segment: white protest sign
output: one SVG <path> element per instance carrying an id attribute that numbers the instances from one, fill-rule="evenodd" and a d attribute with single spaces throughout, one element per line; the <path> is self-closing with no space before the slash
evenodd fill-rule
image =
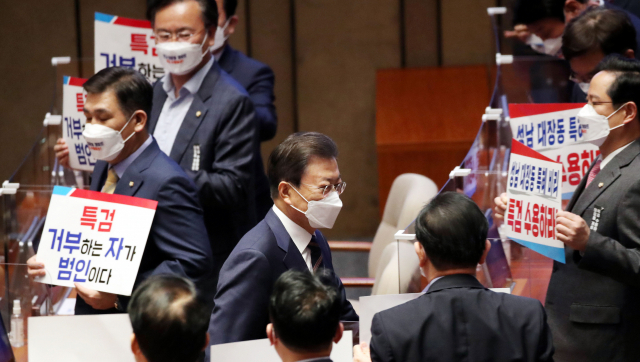
<path id="1" fill-rule="evenodd" d="M 274 347 L 270 345 L 270 340 L 266 339 L 253 340 L 215 345 L 211 346 L 211 362 L 252 362 L 256 361 L 267 362 L 282 362 Z M 331 360 L 335 362 L 352 362 L 352 331 L 344 331 L 342 338 L 338 343 L 334 343 L 330 356 Z"/>
<path id="2" fill-rule="evenodd" d="M 96 73 L 105 68 L 117 66 L 129 67 L 142 73 L 149 81 L 153 83 L 164 75 L 164 70 L 160 63 L 155 46 L 155 37 L 149 21 L 126 18 L 95 12 L 94 69 Z"/>
<path id="3" fill-rule="evenodd" d="M 83 91 L 82 85 L 85 83 L 86 79 L 65 76 L 63 82 L 63 105 L 62 109 L 63 117 L 63 123 L 62 136 L 69 148 L 69 164 L 72 169 L 86 171 L 92 171 L 95 164 L 95 160 L 91 155 L 91 151 L 86 142 L 82 134 L 86 120 L 83 109 L 86 96 Z"/>
<path id="4" fill-rule="evenodd" d="M 103 193 L 59 186 L 55 186 L 52 195 L 37 255 L 37 261 L 44 264 L 47 275 L 36 280 L 43 283 L 71 287 L 77 282 L 95 290 L 127 296 L 131 294 L 156 210 L 157 201 L 120 195 Z"/>
<path id="5" fill-rule="evenodd" d="M 553 161 L 513 139 L 512 143 L 507 186 L 508 207 L 505 216 L 507 228 L 507 237 L 541 254 L 563 263 L 565 262 L 564 244 L 558 240 L 555 230 L 556 222 L 556 213 L 562 209 L 562 164 Z"/>
<path id="6" fill-rule="evenodd" d="M 577 114 L 585 104 L 513 104 L 509 106 L 511 130 L 514 138 L 532 149 L 553 160 L 563 164 L 562 199 L 567 200 L 571 199 L 572 195 L 594 160 L 600 153 L 597 146 L 583 141 L 583 134 Z"/>

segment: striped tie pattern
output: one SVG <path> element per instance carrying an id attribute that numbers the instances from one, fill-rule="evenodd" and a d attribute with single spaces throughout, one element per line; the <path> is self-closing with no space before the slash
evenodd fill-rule
<path id="1" fill-rule="evenodd" d="M 594 165 L 589 173 L 586 184 L 586 186 L 585 188 L 589 186 L 594 179 L 595 179 L 601 168 L 600 167 L 602 159 L 598 159 L 595 165 Z"/>
<path id="2" fill-rule="evenodd" d="M 308 243 L 308 247 L 311 253 L 311 259 L 312 271 L 315 272 L 322 262 L 322 259 L 321 250 L 316 240 L 316 239 L 315 235 L 313 235 L 309 244 Z"/>

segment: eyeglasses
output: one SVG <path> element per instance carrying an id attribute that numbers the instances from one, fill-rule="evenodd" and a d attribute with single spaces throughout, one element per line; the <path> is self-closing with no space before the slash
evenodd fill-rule
<path id="1" fill-rule="evenodd" d="M 303 183 L 302 184 L 312 188 L 316 188 L 322 190 L 323 196 L 327 196 L 332 190 L 335 190 L 339 195 L 343 193 L 346 187 L 346 182 L 340 182 L 340 183 L 323 186 L 320 187 Z"/>
<path id="2" fill-rule="evenodd" d="M 591 73 L 587 75 L 584 77 L 579 77 L 575 72 L 571 72 L 570 77 L 569 75 L 569 80 L 575 83 L 590 83 L 595 74 Z"/>
<path id="3" fill-rule="evenodd" d="M 175 33 L 164 31 L 162 31 L 155 34 L 158 42 L 168 42 L 175 38 L 178 42 L 189 42 L 194 36 L 201 32 L 195 32 L 195 33 L 188 31 L 182 31 Z"/>

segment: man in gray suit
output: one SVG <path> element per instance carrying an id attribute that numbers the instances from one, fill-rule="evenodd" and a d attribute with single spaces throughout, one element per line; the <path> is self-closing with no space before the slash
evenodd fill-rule
<path id="1" fill-rule="evenodd" d="M 316 362 L 331 362 L 330 356 L 333 344 L 339 342 L 343 335 L 344 327 L 340 320 L 342 305 L 340 294 L 330 283 L 323 283 L 321 279 L 324 275 L 313 275 L 307 272 L 289 270 L 281 275 L 274 284 L 273 291 L 269 303 L 269 314 L 271 322 L 266 329 L 268 338 L 283 362 L 311 361 Z M 331 275 L 325 276 L 331 280 Z"/>
<path id="2" fill-rule="evenodd" d="M 254 182 L 254 152 L 257 141 L 257 131 L 254 114 L 254 107 L 246 91 L 225 72 L 221 69 L 210 53 L 209 47 L 213 45 L 218 21 L 217 3 L 207 0 L 149 0 L 147 15 L 152 24 L 156 38 L 158 55 L 168 74 L 155 84 L 153 106 L 148 126 L 161 149 L 182 167 L 193 179 L 198 189 L 214 259 L 215 277 L 228 256 L 243 235 L 256 225 Z"/>
<path id="3" fill-rule="evenodd" d="M 637 340 L 640 333 L 640 122 L 638 115 L 640 100 L 640 61 L 612 55 L 602 61 L 588 91 L 588 105 L 578 114 L 585 139 L 599 146 L 601 154 L 594 162 L 576 190 L 565 211 L 558 213 L 556 221 L 557 238 L 565 243 L 566 264 L 555 262 L 545 304 L 556 350 L 555 359 L 559 361 L 637 361 L 640 356 L 640 344 Z M 499 219 L 503 217 L 507 199 L 503 196 L 496 198 L 495 216 Z"/>

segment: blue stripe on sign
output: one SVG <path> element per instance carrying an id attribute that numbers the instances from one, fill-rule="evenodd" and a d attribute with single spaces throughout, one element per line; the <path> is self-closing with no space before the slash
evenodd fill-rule
<path id="1" fill-rule="evenodd" d="M 566 263 L 565 260 L 565 254 L 564 247 L 558 248 L 532 242 L 522 240 L 513 238 L 509 238 L 514 241 L 515 241 L 524 246 L 540 254 L 562 263 Z"/>
<path id="2" fill-rule="evenodd" d="M 562 196 L 562 200 L 570 200 L 572 197 L 574 192 L 566 192 L 568 193 L 563 193 Z"/>
<path id="3" fill-rule="evenodd" d="M 63 79 L 63 83 L 64 85 L 68 85 L 69 83 L 70 77 L 68 76 L 64 76 Z"/>
<path id="4" fill-rule="evenodd" d="M 109 23 L 111 23 L 112 19 L 116 17 L 115 16 L 97 12 L 95 12 L 95 20 L 98 21 Z"/>
<path id="5" fill-rule="evenodd" d="M 59 195 L 66 196 L 70 194 L 72 192 L 73 188 L 61 186 L 54 186 L 52 194 L 55 195 Z"/>

